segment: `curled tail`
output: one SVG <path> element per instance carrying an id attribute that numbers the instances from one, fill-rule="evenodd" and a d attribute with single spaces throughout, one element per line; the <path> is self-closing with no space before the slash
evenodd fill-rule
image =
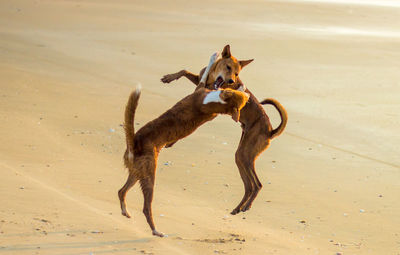
<path id="1" fill-rule="evenodd" d="M 125 109 L 125 120 L 124 127 L 125 131 L 127 148 L 124 156 L 124 160 L 125 166 L 129 168 L 129 165 L 132 164 L 133 160 L 133 154 L 134 144 L 133 142 L 135 133 L 134 128 L 134 121 L 135 113 L 138 103 L 139 98 L 141 93 L 141 89 L 140 84 L 130 95 L 128 102 Z"/>
<path id="2" fill-rule="evenodd" d="M 281 122 L 279 126 L 275 129 L 272 130 L 272 134 L 271 139 L 275 138 L 275 137 L 280 135 L 286 127 L 288 118 L 287 113 L 283 106 L 276 100 L 271 98 L 267 98 L 269 99 L 265 99 L 261 102 L 259 102 L 263 105 L 266 104 L 270 104 L 274 106 L 277 110 L 279 113 L 281 118 Z"/>

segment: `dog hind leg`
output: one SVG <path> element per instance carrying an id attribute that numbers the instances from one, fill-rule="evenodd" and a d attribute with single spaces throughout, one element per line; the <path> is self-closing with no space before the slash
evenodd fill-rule
<path id="1" fill-rule="evenodd" d="M 243 164 L 246 170 L 245 170 L 251 177 L 252 182 L 254 186 L 254 188 L 251 193 L 248 200 L 243 204 L 240 210 L 243 212 L 250 209 L 253 202 L 257 196 L 262 187 L 262 185 L 257 176 L 255 169 L 255 161 L 258 156 L 269 146 L 270 140 L 266 138 L 260 137 L 253 137 L 258 140 L 253 142 L 250 136 L 248 140 L 246 139 L 247 144 L 251 144 L 252 147 L 247 146 L 248 149 L 244 151 L 245 153 L 242 158 L 243 160 Z"/>
<path id="2" fill-rule="evenodd" d="M 245 131 L 242 131 L 242 134 L 238 149 L 237 150 L 235 156 L 235 161 L 237 166 L 244 185 L 245 192 L 243 197 L 241 201 L 236 208 L 232 210 L 231 214 L 234 215 L 240 212 L 241 210 L 242 205 L 247 201 L 252 191 L 253 187 L 250 177 L 246 171 L 243 163 L 244 148 L 243 143 L 243 139 L 245 135 Z"/>
<path id="3" fill-rule="evenodd" d="M 147 178 L 140 180 L 144 198 L 144 201 L 143 212 L 150 227 L 152 231 L 153 235 L 161 237 L 165 236 L 164 235 L 163 233 L 159 232 L 155 229 L 155 225 L 153 220 L 151 204 L 153 199 L 154 187 L 154 177 L 147 177 Z"/>
<path id="4" fill-rule="evenodd" d="M 126 195 L 129 190 L 137 181 L 137 180 L 132 172 L 130 172 L 126 182 L 124 186 L 118 191 L 119 200 L 120 200 L 121 211 L 122 215 L 126 216 L 126 217 L 130 218 L 131 216 L 127 209 L 126 200 L 125 202 Z"/>
<path id="5" fill-rule="evenodd" d="M 254 184 L 252 191 L 247 201 L 241 206 L 240 210 L 243 212 L 244 212 L 250 209 L 253 202 L 257 196 L 262 187 L 262 185 L 257 176 L 255 171 L 254 162 L 255 158 L 248 160 L 247 161 L 245 164 L 246 171 L 250 173 L 252 175 L 252 179 Z"/>
<path id="6" fill-rule="evenodd" d="M 245 191 L 244 195 L 241 201 L 237 206 L 236 208 L 232 210 L 231 214 L 234 215 L 235 215 L 240 212 L 242 207 L 244 203 L 246 203 L 250 196 L 254 188 L 251 180 L 250 177 L 246 171 L 245 167 L 242 163 L 242 161 L 240 158 L 240 154 L 236 153 L 236 163 L 239 170 L 239 172 L 243 182 Z"/>
<path id="7" fill-rule="evenodd" d="M 144 198 L 143 212 L 150 227 L 154 236 L 164 237 L 164 234 L 156 230 L 152 214 L 152 208 L 151 204 L 152 204 L 154 190 L 155 178 L 156 165 L 157 155 L 151 154 L 153 155 L 147 155 L 141 159 L 138 164 L 141 169 L 139 169 L 143 177 L 139 180 L 143 194 Z"/>

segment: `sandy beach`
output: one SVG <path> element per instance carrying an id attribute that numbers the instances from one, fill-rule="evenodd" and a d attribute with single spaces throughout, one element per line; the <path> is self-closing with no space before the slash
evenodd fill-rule
<path id="1" fill-rule="evenodd" d="M 374 254 L 400 254 L 400 12 L 398 1 L 287 0 L 271 1 L 189 1 L 17 0 L 0 2 L 0 177 L 0 254 L 60 254 L 64 255 L 93 254 L 305 254 L 357 255 Z M 153 213 L 158 229 L 167 234 L 166 238 L 153 237 L 142 212 L 143 198 L 138 184 L 128 193 L 127 200 L 133 219 L 124 218 L 120 213 L 117 192 L 128 176 L 121 159 L 126 147 L 122 124 L 124 108 L 129 94 L 138 84 L 142 84 L 142 93 L 135 119 L 137 129 L 158 116 L 194 90 L 194 85 L 185 79 L 166 85 L 159 82 L 162 75 L 186 69 L 196 73 L 206 65 L 211 54 L 230 43 L 233 55 L 239 59 L 256 59 L 239 73 L 241 78 L 258 99 L 274 97 L 288 110 L 289 120 L 287 128 L 256 161 L 256 169 L 263 186 L 250 211 L 233 216 L 229 213 L 241 200 L 244 189 L 234 158 L 241 132 L 240 125 L 227 116 L 221 116 L 199 128 L 194 134 L 161 152 L 157 172 Z M 279 115 L 273 107 L 267 106 L 266 111 L 275 127 L 280 123 Z"/>

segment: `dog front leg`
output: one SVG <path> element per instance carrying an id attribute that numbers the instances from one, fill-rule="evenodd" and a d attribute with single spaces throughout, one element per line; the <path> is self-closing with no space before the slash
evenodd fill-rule
<path id="1" fill-rule="evenodd" d="M 194 74 L 186 70 L 182 70 L 176 73 L 164 75 L 161 79 L 162 82 L 165 83 L 169 83 L 175 80 L 177 80 L 184 76 L 196 85 L 198 85 L 198 84 L 200 80 L 199 75 Z"/>

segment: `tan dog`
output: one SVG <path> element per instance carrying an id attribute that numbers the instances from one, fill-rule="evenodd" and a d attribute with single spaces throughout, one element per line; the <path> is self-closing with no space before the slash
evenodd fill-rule
<path id="1" fill-rule="evenodd" d="M 156 230 L 152 215 L 151 203 L 152 201 L 156 167 L 159 152 L 165 145 L 183 138 L 191 134 L 200 126 L 206 122 L 212 120 L 219 114 L 230 114 L 235 121 L 238 121 L 240 117 L 240 109 L 244 106 L 248 99 L 248 94 L 230 89 L 213 91 L 203 88 L 196 91 L 183 99 L 159 117 L 150 122 L 145 125 L 134 134 L 134 116 L 140 94 L 139 88 L 131 94 L 125 112 L 125 128 L 127 148 L 124 157 L 125 166 L 129 169 L 129 175 L 125 185 L 118 191 L 122 213 L 125 217 L 131 217 L 127 210 L 125 199 L 127 191 L 139 180 L 143 192 L 144 200 L 144 205 L 143 212 L 152 231 L 153 235 L 162 237 L 164 235 Z"/>
<path id="2" fill-rule="evenodd" d="M 273 99 L 266 99 L 260 104 L 256 98 L 243 84 L 238 76 L 238 71 L 253 60 L 241 61 L 237 61 L 231 54 L 229 44 L 223 48 L 222 58 L 210 70 L 209 77 L 205 85 L 199 83 L 199 79 L 206 68 L 202 68 L 199 76 L 185 70 L 172 74 L 165 75 L 160 81 L 167 83 L 180 78 L 184 76 L 194 83 L 198 88 L 205 87 L 209 89 L 226 88 L 245 90 L 250 96 L 249 100 L 241 112 L 239 121 L 242 123 L 242 136 L 237 150 L 235 156 L 235 160 L 244 184 L 245 193 L 241 201 L 231 213 L 234 215 L 240 212 L 248 210 L 251 206 L 262 186 L 255 172 L 255 160 L 269 145 L 271 140 L 281 134 L 285 128 L 287 123 L 287 113 L 281 104 L 277 101 Z M 278 111 L 281 118 L 281 124 L 275 129 L 273 129 L 269 119 L 264 110 L 261 104 L 272 104 Z M 221 73 L 224 78 L 222 84 L 218 77 L 221 77 Z M 230 76 L 233 81 L 225 82 Z M 172 147 L 172 143 L 165 147 Z"/>
<path id="3" fill-rule="evenodd" d="M 185 70 L 181 70 L 180 72 L 166 75 L 160 80 L 165 83 L 169 83 L 174 80 L 176 80 L 184 76 L 197 85 L 201 85 L 197 88 L 205 87 L 211 89 L 227 88 L 238 89 L 237 85 L 241 85 L 237 83 L 240 71 L 247 65 L 253 61 L 253 59 L 247 60 L 238 60 L 230 54 L 230 46 L 226 45 L 223 50 L 220 58 L 213 63 L 210 67 L 205 68 L 201 70 L 199 75 L 194 74 Z M 204 74 L 207 68 L 209 69 L 208 76 Z M 202 77 L 202 80 L 199 79 Z"/>

